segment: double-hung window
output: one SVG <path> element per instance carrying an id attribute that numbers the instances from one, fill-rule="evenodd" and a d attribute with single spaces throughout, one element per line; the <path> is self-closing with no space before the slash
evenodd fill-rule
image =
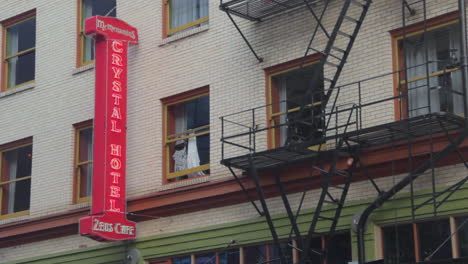
<path id="1" fill-rule="evenodd" d="M 201 89 L 194 95 L 177 100 L 164 101 L 165 102 L 165 133 L 164 138 L 166 162 L 165 166 L 166 174 L 166 180 L 170 182 L 209 174 L 209 133 L 210 129 L 209 116 L 209 97 L 207 89 Z"/>
<path id="2" fill-rule="evenodd" d="M 313 83 L 313 77 L 317 72 L 322 73 L 317 60 L 307 64 L 303 67 L 294 65 L 288 68 L 280 67 L 269 74 L 270 94 L 270 99 L 268 103 L 271 107 L 270 125 L 277 128 L 273 129 L 271 137 L 273 147 L 279 147 L 283 146 L 287 143 L 292 143 L 299 142 L 307 138 L 318 138 L 322 137 L 321 130 L 323 127 L 323 122 L 315 122 L 314 126 L 306 125 L 301 125 L 301 119 L 309 123 L 312 116 L 312 111 L 319 111 L 321 98 L 323 94 L 323 82 Z"/>
<path id="3" fill-rule="evenodd" d="M 424 32 L 423 26 L 419 26 L 419 30 L 407 33 L 406 39 L 401 35 L 397 37 L 399 68 L 401 71 L 399 75 L 400 78 L 399 89 L 404 96 L 402 102 L 402 116 L 413 117 L 435 112 L 447 112 L 457 114 L 464 114 L 464 103 L 465 99 L 463 94 L 461 70 L 460 69 L 460 29 L 458 20 L 452 20 L 442 24 L 431 26 Z"/>
<path id="4" fill-rule="evenodd" d="M 94 39 L 85 35 L 84 32 L 84 23 L 87 18 L 94 16 L 107 16 L 116 17 L 116 0 L 79 0 L 80 5 L 79 8 L 80 12 L 79 21 L 79 33 L 78 66 L 79 66 L 91 63 L 94 59 Z"/>
<path id="5" fill-rule="evenodd" d="M 75 148 L 75 201 L 80 202 L 87 201 L 91 196 L 92 186 L 93 164 L 93 130 L 92 123 L 88 121 L 81 124 L 75 125 L 75 140 L 76 138 Z"/>
<path id="6" fill-rule="evenodd" d="M 35 57 L 36 35 L 36 21 L 35 16 L 32 15 L 21 20 L 10 23 L 5 23 L 4 31 L 5 39 L 3 69 L 4 83 L 5 90 L 12 89 L 24 84 L 35 81 Z"/>
<path id="7" fill-rule="evenodd" d="M 167 35 L 172 35 L 182 31 L 194 28 L 208 23 L 209 17 L 208 0 L 167 0 L 166 5 L 166 17 L 167 21 L 165 23 L 167 26 Z"/>
<path id="8" fill-rule="evenodd" d="M 27 214 L 30 207 L 31 187 L 32 148 L 31 140 L 24 140 L 20 143 L 8 144 L 8 146 L 3 149 L 0 148 L 0 219 L 3 218 L 12 217 Z"/>

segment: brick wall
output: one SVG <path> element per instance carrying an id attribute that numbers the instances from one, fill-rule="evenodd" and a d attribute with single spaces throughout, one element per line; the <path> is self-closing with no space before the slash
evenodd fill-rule
<path id="1" fill-rule="evenodd" d="M 182 186 L 231 176 L 227 169 L 219 164 L 221 152 L 219 139 L 221 135 L 220 116 L 265 104 L 265 68 L 303 56 L 314 25 L 313 18 L 305 8 L 279 15 L 260 23 L 234 18 L 265 62 L 257 62 L 225 14 L 218 9 L 219 0 L 210 0 L 210 22 L 196 33 L 172 42 L 162 39 L 162 1 L 130 1 L 118 0 L 117 16 L 139 29 L 140 43 L 130 48 L 129 60 L 127 184 L 128 196 L 133 197 Z M 9 95 L 0 95 L 0 144 L 31 136 L 33 140 L 32 194 L 30 215 L 12 219 L 1 220 L 0 224 L 42 216 L 89 205 L 72 203 L 74 130 L 73 124 L 93 118 L 94 88 L 94 70 L 75 69 L 76 45 L 76 0 L 58 1 L 33 0 L 27 1 L 0 0 L 0 21 L 35 8 L 37 12 L 36 65 L 36 80 L 34 88 Z M 210 86 L 210 141 L 211 176 L 169 185 L 162 185 L 162 105 L 159 99 L 207 85 Z M 401 27 L 401 7 L 399 1 L 374 1 L 338 83 L 344 84 L 393 70 L 390 30 Z M 242 204 L 139 223 L 139 234 L 151 235 L 251 218 L 256 216 L 250 204 Z M 95 244 L 97 243 L 77 235 L 9 248 L 0 249 L 0 260 L 9 260 L 46 254 Z M 363 99 L 370 101 L 380 97 L 393 96 L 393 78 L 389 76 L 370 83 L 363 87 Z M 367 125 L 393 121 L 393 104 L 389 103 L 368 111 L 363 122 Z M 456 10 L 457 0 L 428 0 L 429 18 Z M 459 165 L 438 170 L 440 184 L 448 184 L 463 176 Z M 349 197 L 353 200 L 375 197 L 367 182 L 352 185 Z M 331 28 L 340 9 L 340 1 L 333 1 L 324 23 L 326 27 Z M 339 103 L 352 103 L 357 91 L 349 89 Z M 317 39 L 317 47 L 326 44 L 323 35 Z M 394 177 L 378 180 L 383 184 L 390 184 Z M 299 194 L 292 195 L 293 204 L 297 205 Z M 426 183 L 417 184 L 417 188 L 429 188 Z M 265 147 L 265 136 L 258 141 Z M 313 202 L 316 193 L 307 197 Z M 412 20 L 421 19 L 419 12 Z M 273 212 L 282 212 L 278 205 Z M 269 201 L 279 205 L 279 199 Z M 266 116 L 260 112 L 259 118 Z"/>

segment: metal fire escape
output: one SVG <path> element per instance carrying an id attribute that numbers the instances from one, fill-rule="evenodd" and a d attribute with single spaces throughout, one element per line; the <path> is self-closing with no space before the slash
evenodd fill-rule
<path id="1" fill-rule="evenodd" d="M 257 121 L 272 105 L 254 108 L 221 117 L 222 127 L 222 164 L 229 169 L 259 214 L 265 218 L 280 256 L 280 263 L 292 263 L 281 251 L 279 235 L 267 203 L 263 182 L 265 175 L 272 175 L 277 190 L 280 195 L 291 226 L 290 238 L 297 239 L 297 248 L 301 253 L 299 264 L 311 263 L 318 255 L 323 259 L 327 259 L 327 249 L 333 246 L 333 238 L 353 177 L 359 167 L 361 171 L 366 165 L 361 163 L 360 156 L 363 151 L 372 147 L 404 142 L 408 145 L 409 174 L 387 191 L 380 189 L 369 175 L 370 180 L 378 192 L 378 198 L 363 213 L 358 225 L 360 263 L 364 263 L 364 226 L 369 215 L 403 188 L 412 184 L 415 179 L 424 175 L 431 175 L 434 189 L 435 164 L 454 151 L 467 166 L 458 148 L 468 135 L 466 119 L 453 113 L 431 111 L 430 92 L 432 88 L 427 76 L 426 84 L 412 89 L 427 89 L 429 97 L 426 114 L 414 116 L 408 102 L 408 68 L 340 86 L 336 85 L 372 0 L 344 0 L 333 28 L 330 32 L 323 22 L 330 0 L 231 0 L 221 2 L 220 9 L 227 14 L 257 59 L 261 60 L 236 23 L 231 15 L 255 21 L 261 21 L 265 18 L 294 8 L 307 7 L 315 20 L 312 35 L 305 51 L 304 58 L 310 53 L 321 54 L 320 70 L 313 73 L 312 83 L 324 83 L 324 89 L 312 94 L 310 104 L 298 105 L 296 117 L 287 117 L 285 123 L 270 125 Z M 318 201 L 312 207 L 314 212 L 308 223 L 307 230 L 301 229 L 297 221 L 304 203 L 304 193 L 297 210 L 293 210 L 278 169 L 290 167 L 298 164 L 311 164 L 309 179 L 320 184 Z M 362 94 L 363 86 L 380 78 L 395 75 L 406 81 L 400 83 L 400 94 L 373 101 L 366 101 Z M 372 126 L 363 124 L 363 118 L 374 106 L 399 101 L 400 112 L 408 113 L 407 117 L 400 116 L 400 120 Z M 435 215 L 438 207 L 467 181 L 468 177 L 443 191 L 436 193 L 422 203 L 417 204 L 411 187 L 412 212 L 433 203 Z M 262 148 L 259 143 L 269 132 L 287 126 L 288 136 L 284 145 L 268 149 Z M 245 174 L 253 180 L 261 209 L 256 204 L 239 177 L 239 173 Z M 412 149 L 415 139 L 430 138 L 425 154 L 417 153 Z M 327 233 L 326 249 L 311 249 L 313 238 L 323 233 Z M 352 102 L 340 103 L 340 92 L 354 90 L 356 95 Z M 313 46 L 319 31 L 323 33 L 327 41 L 323 50 Z M 433 139 L 434 135 L 444 135 L 449 143 L 436 149 Z M 413 13 L 408 2 L 402 1 L 403 14 L 407 8 Z M 316 229 L 319 222 L 327 223 L 325 231 Z M 465 83 L 463 78 L 463 91 L 453 95 L 466 97 Z M 419 1 L 423 6 L 425 22 L 425 0 Z M 466 51 L 461 51 L 461 58 L 465 58 Z M 342 166 L 342 160 L 347 161 L 347 167 Z M 463 61 L 459 69 L 466 69 Z M 419 160 L 413 160 L 414 155 L 419 155 Z M 431 63 L 427 60 L 423 67 Z"/>

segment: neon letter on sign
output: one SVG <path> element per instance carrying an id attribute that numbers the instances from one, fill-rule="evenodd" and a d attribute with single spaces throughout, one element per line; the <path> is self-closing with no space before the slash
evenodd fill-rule
<path id="1" fill-rule="evenodd" d="M 96 76 L 95 85 L 95 117 L 94 121 L 93 174 L 92 208 L 90 216 L 80 219 L 80 234 L 101 241 L 131 240 L 136 238 L 136 224 L 126 219 L 126 187 L 125 183 L 126 167 L 126 135 L 127 91 L 127 57 L 129 44 L 136 44 L 138 40 L 137 30 L 126 23 L 115 18 L 95 16 L 85 20 L 85 33 L 93 36 L 96 40 L 95 48 L 96 52 L 95 69 Z"/>

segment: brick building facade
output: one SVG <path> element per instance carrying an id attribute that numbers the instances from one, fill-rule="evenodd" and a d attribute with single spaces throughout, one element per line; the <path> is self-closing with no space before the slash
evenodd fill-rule
<path id="1" fill-rule="evenodd" d="M 245 153 L 234 148 L 223 149 L 221 116 L 275 102 L 273 83 L 289 77 L 283 74 L 298 68 L 316 24 L 308 9 L 303 6 L 283 12 L 257 23 L 234 16 L 243 33 L 264 62 L 257 61 L 216 0 L 193 0 L 198 13 L 186 23 L 173 20 L 178 14 L 176 0 L 150 1 L 96 1 L 80 0 L 52 1 L 38 0 L 24 1 L 0 0 L 0 25 L 2 29 L 2 68 L 0 98 L 0 151 L 2 155 L 0 187 L 4 189 L 0 217 L 0 263 L 123 263 L 130 248 L 137 248 L 141 253 L 141 263 L 257 263 L 263 261 L 278 263 L 270 232 L 264 218 L 258 214 L 228 169 L 220 163 L 224 150 L 230 158 Z M 94 112 L 94 66 L 90 41 L 82 33 L 82 20 L 91 14 L 115 16 L 138 28 L 140 41 L 129 49 L 127 141 L 127 182 L 128 218 L 137 221 L 137 241 L 102 243 L 78 235 L 78 220 L 87 215 L 91 204 L 89 174 L 93 158 L 85 154 L 90 148 L 90 134 Z M 467 211 L 463 201 L 467 196 L 466 185 L 462 184 L 435 213 L 425 207 L 412 216 L 410 191 L 420 194 L 443 190 L 465 178 L 468 171 L 456 152 L 434 166 L 434 185 L 429 177 L 421 177 L 372 214 L 365 232 L 366 260 L 392 259 L 395 249 L 384 244 L 396 234 L 413 232 L 409 255 L 399 254 L 406 261 L 421 261 L 435 250 L 434 245 L 422 244 L 425 224 L 445 220 L 440 237 L 426 238 L 437 242 L 451 234 L 448 258 L 468 257 L 468 233 L 463 226 Z M 402 33 L 402 2 L 386 0 L 372 2 L 338 82 L 339 86 L 399 70 L 398 58 L 402 56 L 398 41 L 405 33 L 417 37 L 421 30 L 422 7 L 415 5 L 416 14 L 406 17 L 409 32 Z M 379 188 L 385 192 L 408 174 L 407 140 L 362 151 L 362 158 Z M 336 246 L 343 254 L 337 262 L 358 260 L 357 234 L 351 230 L 352 217 L 379 196 L 366 174 L 362 173 L 352 183 L 337 228 L 337 236 L 348 243 Z M 297 208 L 306 189 L 301 219 L 306 223 L 320 199 L 319 183 L 305 184 L 311 170 L 306 161 L 281 170 L 292 208 Z M 460 21 L 458 1 L 426 0 L 428 30 L 444 36 L 435 39 L 441 43 L 449 40 L 442 34 Z M 288 242 L 290 225 L 270 171 L 262 174 L 268 204 L 282 241 Z M 368 102 L 394 96 L 400 79 L 393 73 L 363 83 L 359 96 Z M 362 115 L 363 127 L 369 127 L 398 120 L 398 103 L 394 99 L 365 109 Z M 178 170 L 174 153 L 182 148 L 187 153 L 195 143 L 198 163 Z M 322 23 L 328 29 L 333 29 L 344 1 L 331 1 Z M 22 153 L 28 158 L 13 156 L 14 164 L 29 163 L 30 172 L 20 176 L 17 168 L 13 177 L 10 156 Z M 255 196 L 255 182 L 239 170 L 235 170 L 250 195 Z M 266 132 L 257 137 L 258 150 L 272 149 L 271 136 Z M 357 90 L 349 89 L 338 99 L 339 104 L 356 103 Z M 301 258 L 292 238 L 285 248 L 294 264 Z M 264 107 L 258 111 L 256 118 L 260 127 L 266 125 L 272 113 Z M 321 58 L 318 54 L 309 51 L 306 66 Z M 327 39 L 320 34 L 314 41 L 317 46 L 326 46 Z M 468 140 L 459 147 L 460 157 L 467 154 Z M 417 148 L 428 148 L 428 141 L 421 140 L 413 144 Z M 27 71 L 32 64 L 33 76 L 22 76 L 20 71 Z M 322 222 L 315 231 L 324 233 L 327 228 Z M 15 188 L 31 198 L 12 194 Z M 311 1 L 318 8 L 327 1 Z M 460 59 L 460 49 L 449 46 Z M 325 232 L 317 241 L 327 241 Z M 26 41 L 30 46 L 24 48 L 20 45 Z M 431 135 L 431 140 L 445 141 Z M 359 14 L 351 9 L 349 16 Z M 443 149 L 442 142 L 434 148 Z M 199 143 L 189 142 L 196 137 Z M 29 54 L 33 59 L 23 58 Z"/>

